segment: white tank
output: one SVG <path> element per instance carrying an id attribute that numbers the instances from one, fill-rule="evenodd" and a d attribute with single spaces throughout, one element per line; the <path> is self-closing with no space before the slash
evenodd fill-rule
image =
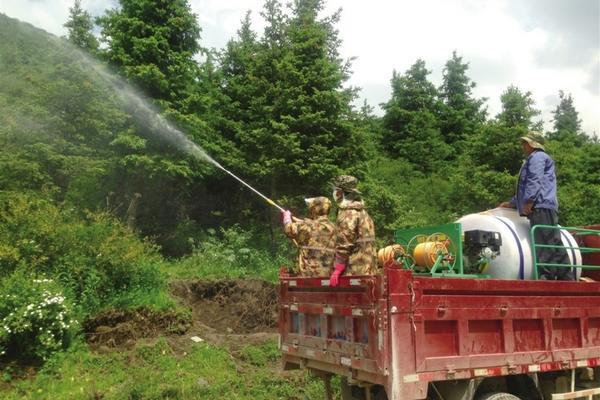
<path id="1" fill-rule="evenodd" d="M 515 209 L 503 208 L 498 208 L 475 214 L 471 214 L 461 217 L 457 222 L 462 223 L 462 232 L 477 229 L 501 233 L 502 244 L 500 248 L 500 254 L 492 261 L 485 273 L 496 279 L 533 279 L 533 261 L 530 234 L 530 224 L 528 218 L 520 217 Z M 581 265 L 582 261 L 580 250 L 576 249 L 566 249 L 572 265 Z M 576 241 L 570 233 L 565 230 L 561 230 L 563 246 L 578 247 Z M 581 270 L 576 268 L 578 278 Z"/>

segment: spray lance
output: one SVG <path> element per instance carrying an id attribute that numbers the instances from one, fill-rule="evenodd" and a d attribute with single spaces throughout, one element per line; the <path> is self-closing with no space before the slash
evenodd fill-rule
<path id="1" fill-rule="evenodd" d="M 287 211 L 264 195 L 227 169 L 222 166 L 221 164 L 214 160 L 211 161 L 215 164 L 214 165 L 234 178 L 247 187 L 252 191 L 265 200 L 269 204 L 277 208 L 282 212 Z M 303 220 L 292 216 L 293 220 L 298 221 L 303 221 Z M 296 241 L 297 240 L 293 240 L 294 244 L 298 245 Z"/>
<path id="2" fill-rule="evenodd" d="M 283 208 L 251 186 L 240 178 L 225 168 L 220 164 L 218 162 L 214 161 L 217 167 L 231 176 L 247 187 L 255 193 L 264 199 L 269 204 L 277 208 L 282 212 L 286 211 Z"/>

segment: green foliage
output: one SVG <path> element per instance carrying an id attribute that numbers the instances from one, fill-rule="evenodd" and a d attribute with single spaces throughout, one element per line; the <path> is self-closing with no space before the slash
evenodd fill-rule
<path id="1" fill-rule="evenodd" d="M 600 165 L 600 144 L 589 141 L 577 145 L 572 141 L 568 139 L 564 141 L 553 141 L 547 144 L 547 150 L 554 158 L 556 165 L 558 188 L 560 223 L 567 226 L 576 226 L 587 225 L 600 222 L 600 198 L 598 194 L 600 190 L 600 169 L 596 166 Z"/>
<path id="2" fill-rule="evenodd" d="M 451 148 L 443 141 L 436 116 L 439 108 L 437 97 L 437 92 L 434 86 L 427 78 L 430 72 L 426 69 L 424 60 L 418 60 L 402 76 L 394 72 L 391 82 L 392 88 L 392 98 L 382 106 L 384 110 L 383 123 L 384 132 L 381 142 L 383 148 L 392 158 L 399 158 L 410 161 L 419 171 L 430 172 L 437 168 L 450 154 Z"/>
<path id="3" fill-rule="evenodd" d="M 470 164 L 467 160 L 464 164 L 460 164 L 456 170 L 452 171 L 449 181 L 449 189 L 446 195 L 448 200 L 447 206 L 453 213 L 457 217 L 470 213 L 477 212 L 496 207 L 500 202 L 509 200 L 514 194 L 516 182 L 516 177 L 506 171 L 495 171 L 491 169 L 486 165 L 480 165 Z"/>
<path id="4" fill-rule="evenodd" d="M 69 8 L 69 19 L 64 25 L 69 30 L 68 38 L 70 42 L 81 48 L 92 52 L 98 49 L 98 42 L 92 32 L 94 25 L 90 14 L 81 8 L 81 0 L 75 0 L 73 7 Z"/>
<path id="5" fill-rule="evenodd" d="M 352 167 L 365 159 L 364 143 L 366 139 L 360 132 L 353 129 L 351 102 L 356 94 L 342 86 L 348 78 L 349 64 L 341 59 L 338 52 L 339 41 L 335 28 L 339 15 L 319 18 L 324 3 L 320 1 L 298 1 L 292 5 L 288 16 L 278 1 L 267 1 L 263 13 L 267 23 L 263 37 L 259 40 L 251 29 L 247 16 L 236 40 L 230 41 L 221 59 L 223 78 L 223 114 L 228 122 L 219 130 L 240 149 L 241 157 L 234 165 L 257 183 L 265 185 L 269 194 L 277 199 L 278 193 L 297 195 L 324 188 L 327 181 L 342 169 Z"/>
<path id="6" fill-rule="evenodd" d="M 560 102 L 559 103 L 553 112 L 553 124 L 554 130 L 547 136 L 551 139 L 563 141 L 570 141 L 579 145 L 586 141 L 586 136 L 581 131 L 581 121 L 574 106 L 571 94 L 566 95 L 561 89 L 559 95 Z"/>
<path id="7" fill-rule="evenodd" d="M 529 128 L 537 130 L 541 130 L 541 121 L 534 122 L 533 118 L 541 114 L 539 110 L 535 108 L 531 92 L 522 92 L 517 86 L 511 85 L 501 94 L 500 98 L 502 105 L 502 111 L 496 117 L 497 121 L 503 125 L 509 127 L 513 127 L 520 126 L 525 128 Z"/>
<path id="8" fill-rule="evenodd" d="M 446 143 L 459 145 L 478 131 L 486 120 L 486 110 L 482 109 L 485 99 L 475 99 L 472 95 L 472 89 L 476 88 L 476 83 L 472 81 L 466 74 L 468 67 L 468 63 L 464 63 L 461 57 L 457 56 L 456 51 L 454 51 L 451 59 L 446 62 L 443 73 L 443 82 L 439 89 L 439 97 L 442 103 L 440 107 L 440 113 L 439 117 L 441 133 Z M 454 158 L 459 154 L 454 154 Z"/>
<path id="9" fill-rule="evenodd" d="M 0 358 L 16 358 L 22 360 L 40 359 L 45 360 L 53 353 L 64 349 L 69 345 L 77 329 L 74 306 L 66 299 L 62 288 L 51 279 L 37 278 L 30 274 L 20 271 L 1 281 L 0 286 Z"/>
<path id="10" fill-rule="evenodd" d="M 519 172 L 524 157 L 519 138 L 527 134 L 527 128 L 524 126 L 508 126 L 498 123 L 490 122 L 474 135 L 470 139 L 466 144 L 465 155 L 469 164 L 483 166 L 493 171 L 501 173 L 507 171 L 513 175 Z"/>
<path id="11" fill-rule="evenodd" d="M 80 216 L 72 210 L 60 208 L 48 201 L 29 195 L 0 192 L 0 268 L 4 276 L 8 276 L 17 269 L 22 268 L 52 277 L 59 281 L 81 308 L 86 315 L 119 300 L 119 296 L 126 296 L 135 291 L 155 292 L 164 290 L 164 283 L 159 271 L 160 258 L 155 247 L 138 239 L 133 233 L 113 218 L 105 214 L 89 214 L 85 217 Z"/>
<path id="12" fill-rule="evenodd" d="M 286 239 L 280 235 L 278 240 L 279 246 L 273 251 L 268 249 L 265 241 L 260 242 L 252 232 L 243 230 L 238 226 L 234 226 L 226 229 L 222 228 L 218 237 L 215 231 L 210 230 L 200 240 L 192 255 L 172 265 L 168 272 L 172 277 L 181 278 L 208 278 L 227 277 L 234 278 L 257 277 L 273 282 L 277 281 L 280 267 L 285 266 L 291 267 L 294 263 L 290 258 L 294 252 Z"/>
<path id="13" fill-rule="evenodd" d="M 148 0 L 119 0 L 120 7 L 108 10 L 105 15 L 97 18 L 96 22 L 102 29 L 102 41 L 108 46 L 103 52 L 104 57 L 112 64 L 118 66 L 127 77 L 131 79 L 153 98 L 174 102 L 183 100 L 190 95 L 197 67 L 192 57 L 201 49 L 198 43 L 201 30 L 187 0 L 176 0 L 167 2 Z"/>

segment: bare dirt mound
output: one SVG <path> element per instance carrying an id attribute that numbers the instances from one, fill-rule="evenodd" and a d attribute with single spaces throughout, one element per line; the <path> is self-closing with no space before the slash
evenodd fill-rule
<path id="1" fill-rule="evenodd" d="M 109 310 L 90 319 L 83 325 L 87 341 L 95 349 L 122 347 L 131 347 L 140 339 L 155 338 L 159 336 L 169 336 L 174 339 L 186 333 L 190 336 L 199 335 L 215 344 L 221 344 L 240 341 L 246 343 L 261 342 L 272 337 L 276 330 L 278 313 L 277 304 L 277 288 L 274 284 L 259 280 L 217 280 L 213 281 L 201 280 L 189 281 L 185 280 L 170 283 L 171 294 L 191 309 L 191 317 L 174 311 L 161 312 L 143 308 L 135 310 Z"/>
<path id="2" fill-rule="evenodd" d="M 133 345 L 137 339 L 154 337 L 165 334 L 183 334 L 188 330 L 192 323 L 189 317 L 173 311 L 162 312 L 143 308 L 133 310 L 112 310 L 106 311 L 86 321 L 84 325 L 84 329 L 87 341 L 93 347 L 107 346 L 114 347 Z"/>
<path id="3" fill-rule="evenodd" d="M 249 280 L 229 280 L 207 281 L 203 280 L 191 281 L 176 281 L 171 284 L 171 293 L 192 309 L 194 325 L 202 325 L 215 333 L 226 334 L 247 334 L 263 332 L 275 332 L 277 325 L 278 310 L 277 301 L 277 285 L 260 280 L 251 279 Z"/>

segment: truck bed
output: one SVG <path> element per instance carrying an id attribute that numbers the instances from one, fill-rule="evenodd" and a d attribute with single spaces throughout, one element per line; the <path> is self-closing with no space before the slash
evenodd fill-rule
<path id="1" fill-rule="evenodd" d="M 429 382 L 551 371 L 600 366 L 600 282 L 530 281 L 446 278 L 418 276 L 407 270 L 389 268 L 380 276 L 361 276 L 341 277 L 340 287 L 330 288 L 328 279 L 291 277 L 282 272 L 280 291 L 280 329 L 283 360 L 286 368 L 303 367 L 344 376 L 356 381 L 383 385 L 390 398 L 425 398 Z"/>

